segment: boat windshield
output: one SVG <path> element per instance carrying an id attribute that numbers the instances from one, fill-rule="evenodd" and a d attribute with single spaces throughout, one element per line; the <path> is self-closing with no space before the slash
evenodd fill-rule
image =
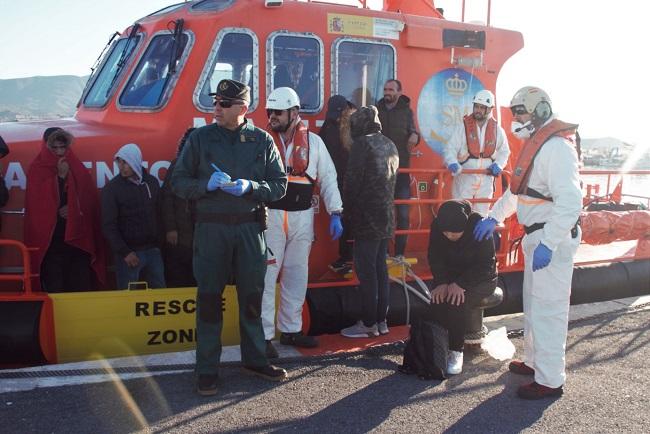
<path id="1" fill-rule="evenodd" d="M 231 6 L 237 0 L 204 0 L 200 1 L 192 6 L 191 9 L 194 12 L 215 12 L 223 10 Z"/>
<path id="2" fill-rule="evenodd" d="M 336 86 L 333 92 L 342 95 L 359 107 L 374 104 L 383 96 L 383 85 L 388 79 L 395 78 L 395 54 L 394 49 L 390 44 L 359 40 L 341 40 L 336 47 Z"/>
<path id="3" fill-rule="evenodd" d="M 189 39 L 186 34 L 180 34 L 180 46 L 174 45 L 174 34 L 161 34 L 153 38 L 130 78 L 119 100 L 120 105 L 131 107 L 153 108 L 161 105 L 163 96 L 174 72 L 170 67 L 170 60 L 174 51 L 178 53 L 183 53 Z"/>
<path id="4" fill-rule="evenodd" d="M 199 96 L 199 105 L 206 110 L 211 110 L 213 106 L 213 98 L 208 94 L 216 91 L 217 84 L 223 79 L 233 79 L 249 85 L 251 89 L 251 108 L 256 106 L 257 91 L 254 85 L 253 77 L 254 55 L 254 40 L 251 34 L 244 33 L 240 30 L 234 30 L 225 34 L 219 43 L 219 47 L 213 64 Z"/>
<path id="5" fill-rule="evenodd" d="M 295 90 L 299 94 L 301 105 L 301 110 L 308 112 L 317 112 L 321 106 L 321 94 L 320 90 L 322 85 L 321 62 L 322 54 L 320 41 L 315 37 L 304 35 L 294 34 L 290 35 L 277 35 L 272 39 L 273 47 L 273 63 L 272 88 L 289 87 Z"/>
<path id="6" fill-rule="evenodd" d="M 124 65 L 129 61 L 130 57 L 140 40 L 140 34 L 134 38 L 122 38 L 115 42 L 108 56 L 86 96 L 83 102 L 85 106 L 92 107 L 103 107 L 111 96 L 114 90 L 115 86 L 119 81 L 116 75 L 125 70 Z"/>

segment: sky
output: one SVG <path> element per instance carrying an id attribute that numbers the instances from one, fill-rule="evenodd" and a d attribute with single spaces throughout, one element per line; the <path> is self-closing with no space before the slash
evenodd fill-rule
<path id="1" fill-rule="evenodd" d="M 650 98 L 650 92 L 638 77 L 646 73 L 648 47 L 643 44 L 648 38 L 643 29 L 647 28 L 647 17 L 641 10 L 639 0 L 622 0 L 606 2 L 601 0 L 492 0 L 491 26 L 520 31 L 524 37 L 524 48 L 505 63 L 497 83 L 497 100 L 500 105 L 507 105 L 515 91 L 525 85 L 537 85 L 550 93 L 554 110 L 563 120 L 580 124 L 582 136 L 587 138 L 612 137 L 647 148 L 650 140 L 642 136 L 641 115 Z M 0 0 L 0 15 L 3 19 L 3 28 L 0 34 L 0 79 L 24 77 L 39 75 L 86 75 L 113 32 L 123 30 L 139 18 L 176 2 L 172 0 Z M 487 0 L 466 0 L 466 21 L 486 21 Z M 444 8 L 446 19 L 461 20 L 461 1 L 438 0 L 435 6 Z M 377 6 L 377 0 L 369 0 L 372 7 Z M 340 2 L 356 3 L 356 0 L 341 0 Z"/>

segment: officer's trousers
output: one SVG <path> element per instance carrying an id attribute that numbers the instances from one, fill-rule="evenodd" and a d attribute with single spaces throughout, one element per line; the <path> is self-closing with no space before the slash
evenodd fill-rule
<path id="1" fill-rule="evenodd" d="M 222 292 L 231 275 L 235 276 L 239 308 L 239 320 L 242 362 L 244 366 L 264 366 L 268 364 L 265 352 L 265 343 L 261 319 L 261 305 L 266 267 L 266 244 L 259 223 L 255 222 L 232 225 L 200 222 L 196 224 L 194 242 L 194 274 L 198 284 L 196 321 L 197 333 L 196 360 L 196 374 L 217 374 L 221 351 L 221 336 L 223 320 L 222 307 Z"/>

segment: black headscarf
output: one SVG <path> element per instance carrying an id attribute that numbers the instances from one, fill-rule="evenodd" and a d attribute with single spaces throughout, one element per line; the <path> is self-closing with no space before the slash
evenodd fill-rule
<path id="1" fill-rule="evenodd" d="M 471 204 L 465 200 L 449 200 L 442 204 L 439 210 L 437 218 L 437 225 L 441 232 L 464 232 L 466 229 L 469 217 L 472 212 L 471 209 Z"/>

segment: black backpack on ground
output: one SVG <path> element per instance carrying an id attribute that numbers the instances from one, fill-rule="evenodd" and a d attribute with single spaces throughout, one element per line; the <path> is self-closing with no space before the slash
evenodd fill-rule
<path id="1" fill-rule="evenodd" d="M 406 343 L 403 356 L 403 364 L 399 366 L 399 371 L 408 374 L 415 374 L 422 379 L 427 380 L 444 380 L 446 376 L 448 345 L 448 334 L 446 329 L 432 321 L 428 320 L 416 320 L 411 326 L 409 339 Z"/>

